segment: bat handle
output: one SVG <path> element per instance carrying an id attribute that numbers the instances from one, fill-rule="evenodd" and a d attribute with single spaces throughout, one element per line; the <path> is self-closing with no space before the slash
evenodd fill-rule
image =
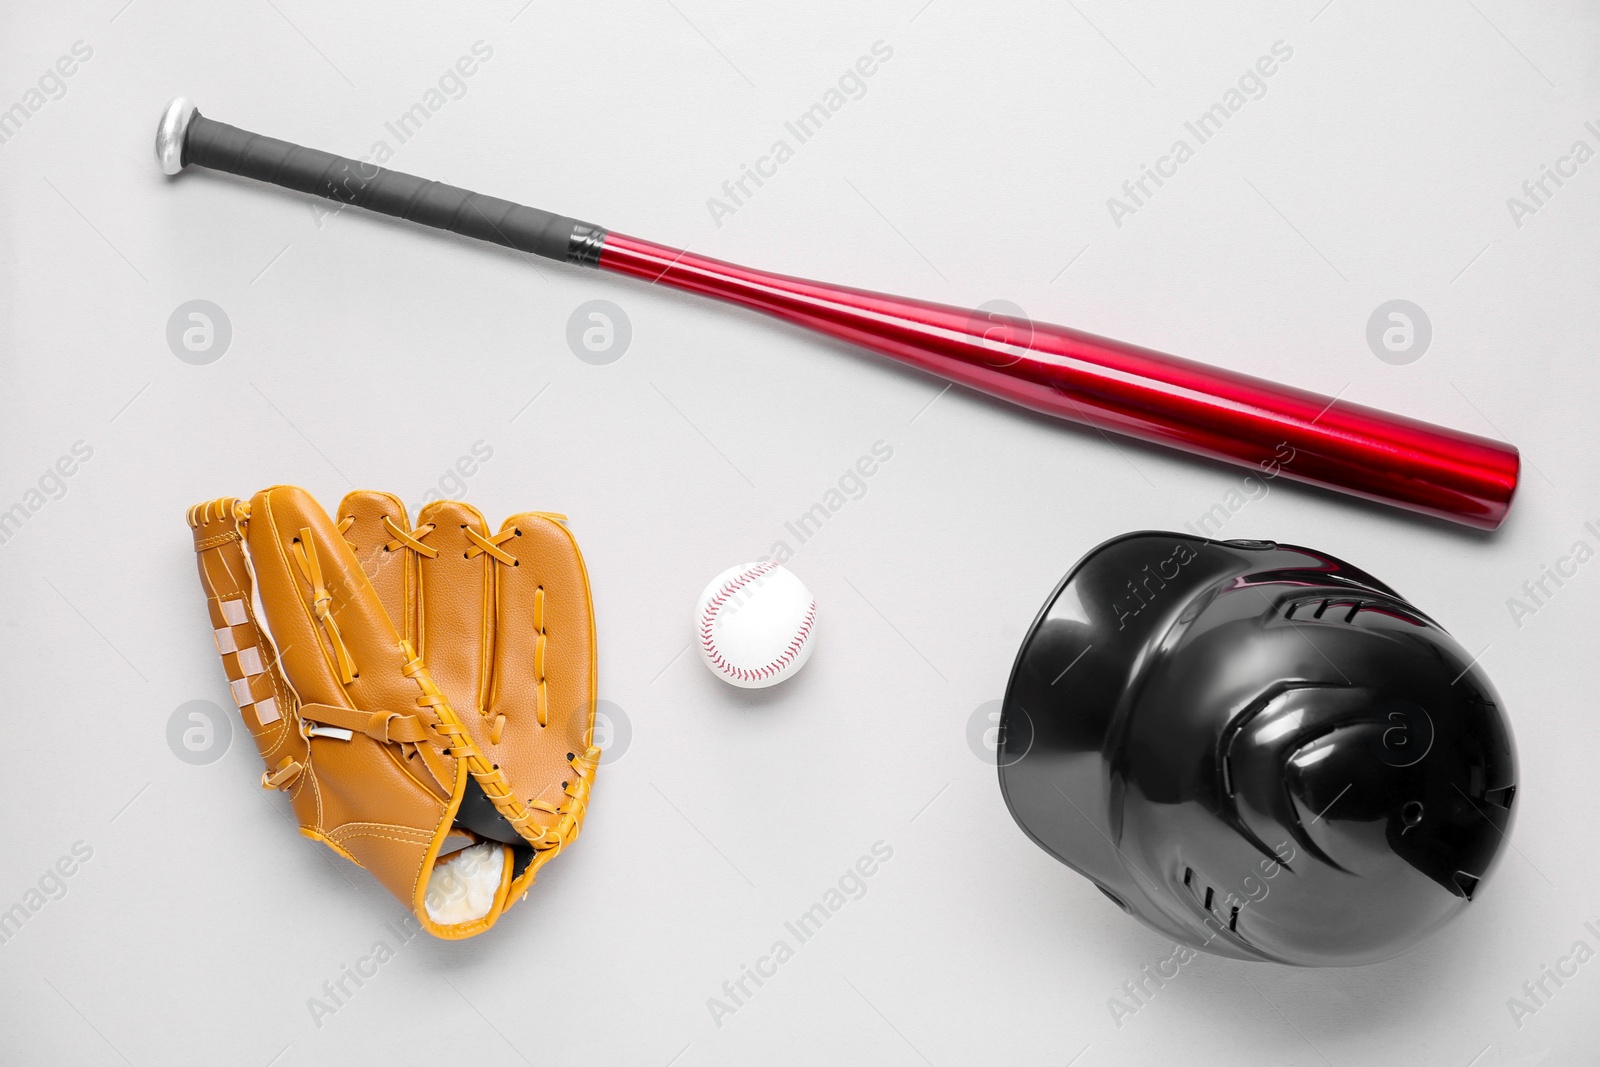
<path id="1" fill-rule="evenodd" d="M 172 175 L 191 164 L 264 182 L 551 259 L 592 267 L 597 266 L 606 231 L 592 224 L 351 159 L 255 134 L 204 117 L 187 98 L 177 97 L 166 106 L 156 133 L 156 155 L 165 173 Z"/>

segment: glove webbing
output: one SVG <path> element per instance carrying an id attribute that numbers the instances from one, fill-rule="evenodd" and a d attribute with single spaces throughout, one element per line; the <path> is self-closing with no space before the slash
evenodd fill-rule
<path id="1" fill-rule="evenodd" d="M 581 827 L 600 750 L 591 746 L 582 754 L 569 754 L 569 762 L 574 770 L 574 778 L 562 784 L 569 801 L 555 806 L 535 800 L 526 805 L 513 793 L 498 765 L 493 763 L 479 750 L 410 644 L 403 641 L 402 646 L 408 659 L 401 671 L 417 683 L 423 694 L 417 700 L 418 705 L 432 708 L 440 720 L 431 727 L 449 743 L 444 752 L 463 760 L 485 794 L 521 837 L 547 860 L 577 837 Z M 535 810 L 559 816 L 556 823 L 548 827 L 540 827 L 532 816 Z"/>

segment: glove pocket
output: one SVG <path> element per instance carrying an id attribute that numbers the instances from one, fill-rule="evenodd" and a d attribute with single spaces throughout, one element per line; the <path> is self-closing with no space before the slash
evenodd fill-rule
<path id="1" fill-rule="evenodd" d="M 457 758 L 441 755 L 434 730 L 415 714 L 367 711 L 310 703 L 301 708 L 319 800 L 319 833 L 308 833 L 371 872 L 435 936 L 450 939 L 467 937 L 490 927 L 506 906 L 514 865 L 513 851 L 456 825 L 456 818 L 471 781 Z"/>

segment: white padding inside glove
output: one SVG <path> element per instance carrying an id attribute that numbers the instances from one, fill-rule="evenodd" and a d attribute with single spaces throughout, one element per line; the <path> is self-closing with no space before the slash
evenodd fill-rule
<path id="1" fill-rule="evenodd" d="M 504 846 L 494 842 L 484 842 L 461 850 L 437 863 L 431 872 L 425 897 L 426 912 L 431 920 L 442 925 L 453 925 L 482 918 L 489 913 L 504 876 Z"/>

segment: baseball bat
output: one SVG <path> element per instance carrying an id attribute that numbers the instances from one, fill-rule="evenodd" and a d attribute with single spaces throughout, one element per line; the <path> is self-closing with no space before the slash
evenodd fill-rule
<path id="1" fill-rule="evenodd" d="M 1264 477 L 1284 477 L 1483 529 L 1494 529 L 1504 520 L 1519 479 L 1519 452 L 1507 444 L 1056 325 L 780 275 L 708 258 L 566 217 L 251 133 L 204 117 L 181 96 L 169 104 L 157 129 L 156 152 L 166 174 L 175 174 L 188 164 L 224 171 L 571 264 L 622 274 L 759 310 L 1018 405 L 1100 430 L 1170 446 L 1252 469 Z"/>

